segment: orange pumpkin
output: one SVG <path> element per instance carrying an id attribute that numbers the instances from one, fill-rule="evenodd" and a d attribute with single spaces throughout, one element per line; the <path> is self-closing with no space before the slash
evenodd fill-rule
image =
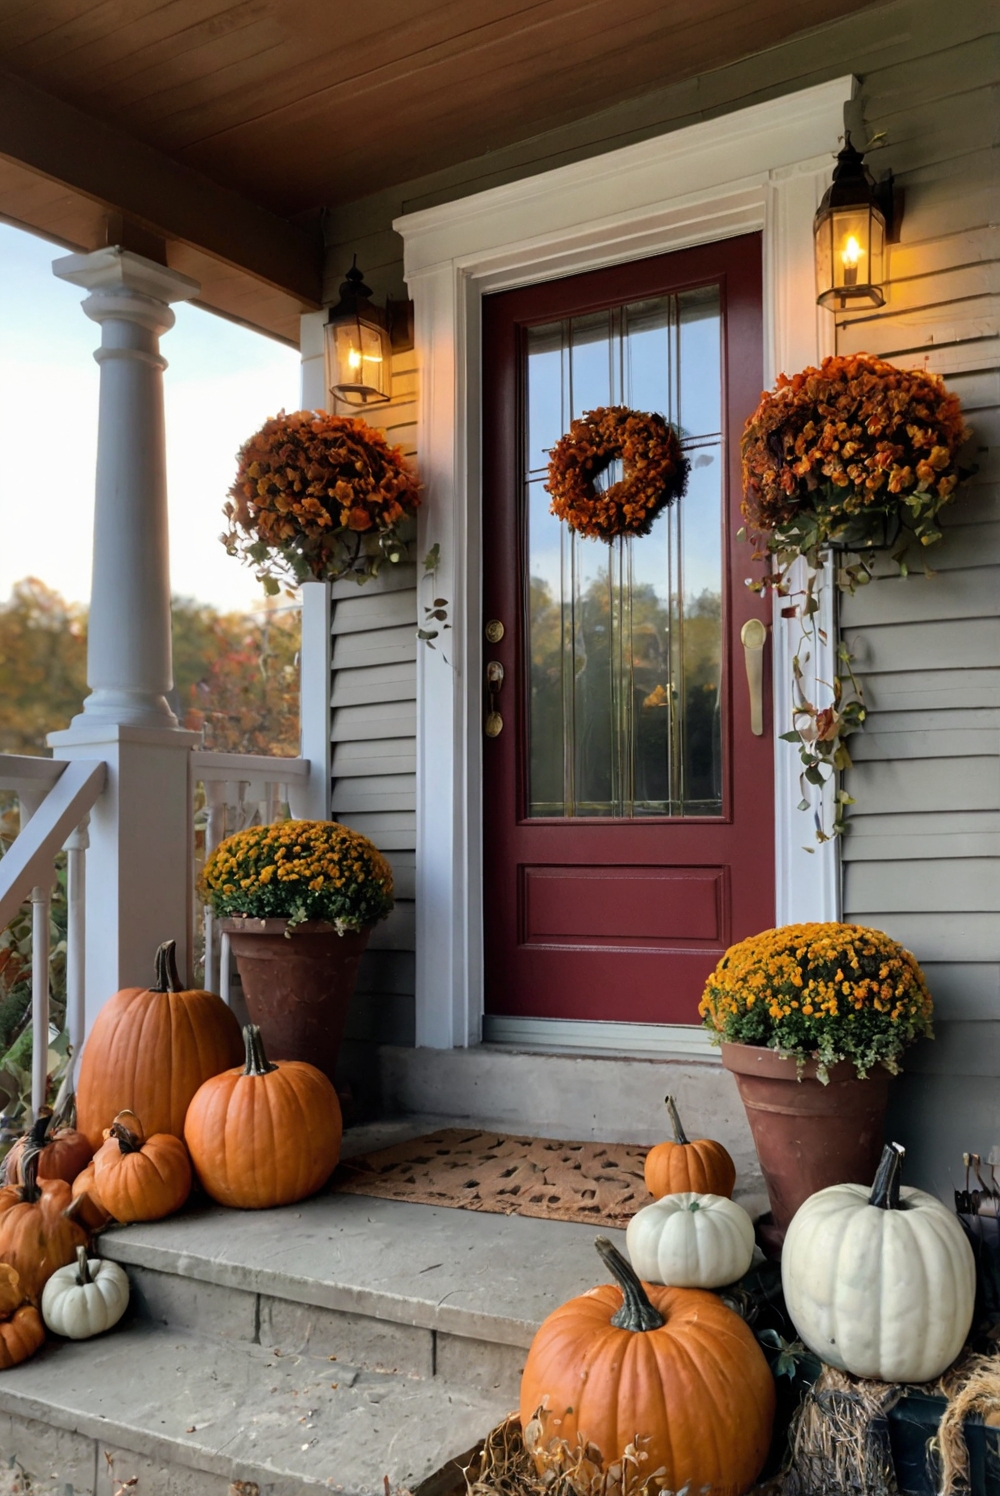
<path id="1" fill-rule="evenodd" d="M 40 1312 L 26 1299 L 17 1270 L 5 1263 L 0 1263 L 0 1370 L 14 1366 L 30 1358 L 44 1342 L 45 1332 Z"/>
<path id="2" fill-rule="evenodd" d="M 156 953 L 156 974 L 152 988 L 124 988 L 107 1002 L 98 1015 L 82 1054 L 77 1089 L 78 1124 L 96 1151 L 101 1145 L 103 1132 L 121 1110 L 133 1110 L 143 1118 L 149 1134 L 170 1133 L 181 1138 L 187 1106 L 201 1082 L 238 1062 L 242 1049 L 238 1021 L 220 997 L 205 990 L 183 990 L 176 967 L 174 941 L 163 944 Z"/>
<path id="3" fill-rule="evenodd" d="M 750 1328 L 711 1291 L 659 1287 L 641 1283 L 628 1263 L 606 1238 L 597 1238 L 597 1249 L 619 1286 L 602 1285 L 560 1307 L 542 1323 L 531 1346 L 521 1383 L 520 1418 L 540 1474 L 571 1465 L 583 1450 L 604 1470 L 624 1457 L 628 1445 L 638 1443 L 647 1470 L 659 1472 L 664 1490 L 709 1492 L 717 1496 L 740 1496 L 751 1488 L 763 1466 L 769 1448 L 775 1405 L 775 1382 Z"/>
<path id="4" fill-rule="evenodd" d="M 205 1081 L 191 1102 L 185 1126 L 185 1136 L 198 1177 L 207 1193 L 222 1205 L 254 1209 L 269 1208 L 296 1202 L 315 1192 L 326 1182 L 338 1162 L 343 1124 L 336 1091 L 327 1077 L 316 1067 L 301 1061 L 268 1062 L 258 1027 L 249 1024 L 244 1030 L 246 1057 L 244 1065 Z"/>
<path id="5" fill-rule="evenodd" d="M 651 1195 L 657 1199 L 669 1194 L 689 1192 L 720 1195 L 731 1198 L 736 1179 L 736 1169 L 731 1156 L 721 1143 L 707 1139 L 689 1140 L 684 1131 L 673 1097 L 668 1095 L 665 1100 L 674 1133 L 674 1140 L 661 1143 L 652 1148 L 646 1156 L 644 1171 L 645 1182 Z"/>
<path id="6" fill-rule="evenodd" d="M 70 1184 L 60 1179 L 37 1180 L 38 1150 L 32 1146 L 26 1150 L 22 1160 L 23 1183 L 0 1188 L 0 1263 L 5 1263 L 17 1270 L 25 1296 L 37 1303 L 46 1282 L 54 1271 L 74 1260 L 77 1248 L 87 1243 L 87 1233 L 71 1214 L 73 1202 Z"/>
<path id="7" fill-rule="evenodd" d="M 145 1138 L 141 1123 L 134 1113 L 123 1111 L 116 1116 L 106 1140 L 94 1157 L 94 1181 L 99 1203 L 116 1220 L 123 1223 L 158 1220 L 178 1210 L 188 1198 L 192 1182 L 191 1163 L 184 1142 L 170 1133 L 159 1133 Z"/>
<path id="8" fill-rule="evenodd" d="M 28 1132 L 15 1142 L 4 1160 L 3 1175 L 5 1184 L 20 1184 L 22 1180 L 21 1164 L 25 1148 L 32 1142 L 41 1149 L 37 1171 L 38 1179 L 58 1178 L 71 1183 L 90 1160 L 94 1151 L 85 1135 L 75 1128 L 57 1122 L 50 1107 L 40 1108 L 38 1117 Z"/>

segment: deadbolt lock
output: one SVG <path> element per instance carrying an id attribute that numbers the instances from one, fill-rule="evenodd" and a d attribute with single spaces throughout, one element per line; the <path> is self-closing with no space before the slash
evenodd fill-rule
<path id="1" fill-rule="evenodd" d="M 484 631 L 486 639 L 490 644 L 497 644 L 503 639 L 505 631 L 503 623 L 497 619 L 491 619 L 486 623 Z"/>

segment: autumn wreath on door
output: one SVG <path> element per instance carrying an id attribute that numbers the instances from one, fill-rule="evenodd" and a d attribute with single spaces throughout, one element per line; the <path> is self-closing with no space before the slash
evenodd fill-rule
<path id="1" fill-rule="evenodd" d="M 660 512 L 682 496 L 687 486 L 689 463 L 682 451 L 675 431 L 661 414 L 637 412 L 625 406 L 600 407 L 577 418 L 551 451 L 546 488 L 551 497 L 551 512 L 579 534 L 611 542 L 619 536 L 647 536 Z M 616 461 L 621 464 L 622 477 L 604 488 L 599 483 Z"/>

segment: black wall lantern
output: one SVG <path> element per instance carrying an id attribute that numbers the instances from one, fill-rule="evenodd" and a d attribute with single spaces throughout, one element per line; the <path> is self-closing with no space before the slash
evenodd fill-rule
<path id="1" fill-rule="evenodd" d="M 386 402 L 391 398 L 391 360 L 392 342 L 386 314 L 371 303 L 372 290 L 364 283 L 363 273 L 357 268 L 356 257 L 340 288 L 340 301 L 330 311 L 324 330 L 325 371 L 328 390 L 341 402 L 358 406 Z"/>
<path id="2" fill-rule="evenodd" d="M 818 303 L 836 311 L 884 306 L 885 247 L 893 232 L 893 174 L 877 183 L 864 163 L 864 155 L 853 146 L 848 131 L 831 183 L 814 218 L 814 236 Z"/>

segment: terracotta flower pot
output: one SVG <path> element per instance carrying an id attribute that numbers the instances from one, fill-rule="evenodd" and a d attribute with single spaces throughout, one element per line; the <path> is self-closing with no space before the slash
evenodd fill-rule
<path id="1" fill-rule="evenodd" d="M 269 1058 L 305 1060 L 321 1069 L 333 1083 L 348 1010 L 354 992 L 359 964 L 370 938 L 370 927 L 340 936 L 332 926 L 319 921 L 301 923 L 288 936 L 286 919 L 227 918 L 222 921 L 222 931 L 228 934 L 237 965 L 251 1021 L 259 1026 Z"/>
<path id="2" fill-rule="evenodd" d="M 851 1182 L 869 1184 L 874 1177 L 881 1156 L 890 1073 L 878 1066 L 862 1081 L 849 1061 L 830 1067 L 827 1085 L 816 1079 L 816 1061 L 807 1061 L 799 1072 L 796 1060 L 764 1047 L 722 1043 L 721 1052 L 723 1065 L 734 1074 L 746 1111 L 767 1188 L 774 1222 L 771 1243 L 778 1246 L 796 1210 L 810 1195 L 831 1185 Z"/>

